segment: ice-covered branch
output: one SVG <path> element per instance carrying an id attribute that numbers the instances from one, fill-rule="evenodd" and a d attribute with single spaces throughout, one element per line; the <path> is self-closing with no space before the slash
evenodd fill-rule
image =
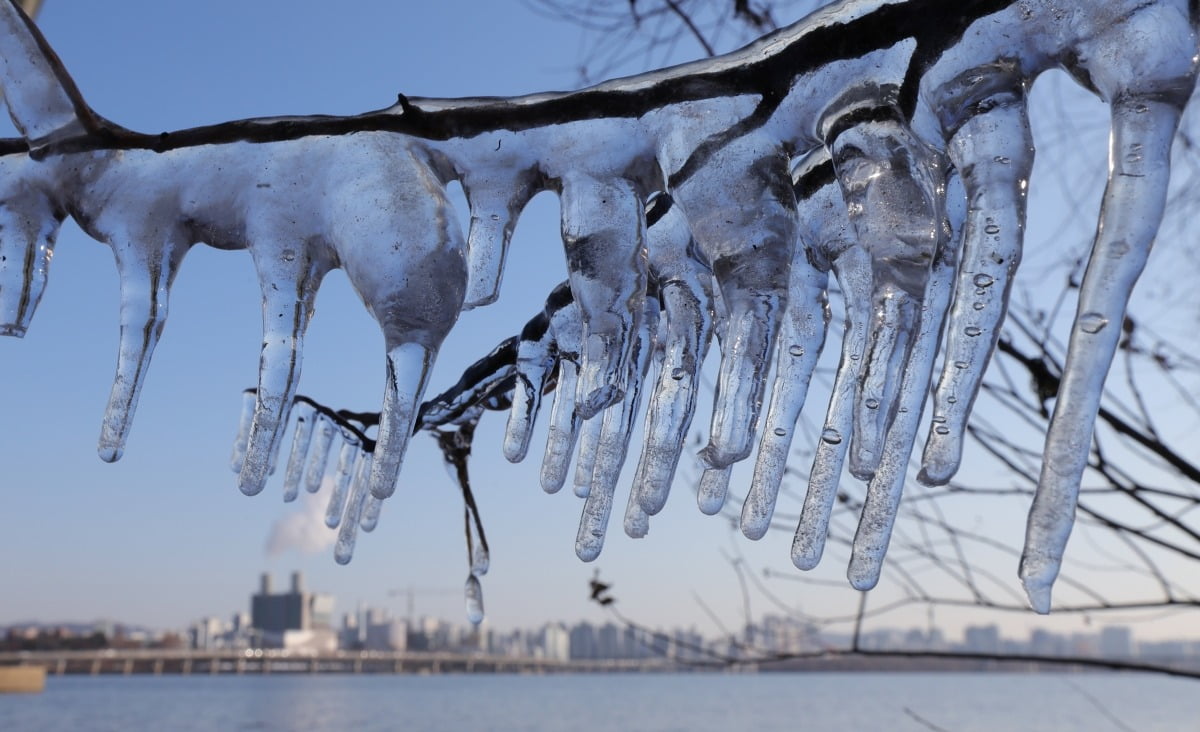
<path id="1" fill-rule="evenodd" d="M 165 325 L 171 283 L 188 249 L 196 243 L 250 251 L 263 293 L 263 341 L 258 388 L 237 465 L 242 492 L 259 493 L 275 461 L 299 379 L 304 335 L 322 277 L 340 266 L 384 333 L 386 377 L 375 450 L 359 460 L 344 443 L 337 482 L 355 512 L 392 495 L 434 358 L 460 311 L 497 298 L 509 239 L 523 207 L 540 190 L 558 192 L 571 306 L 547 308 L 542 322 L 515 343 L 511 361 L 473 385 L 474 397 L 512 392 L 504 454 L 523 458 L 544 390 L 557 384 L 542 478 L 548 491 L 562 486 L 580 432 L 576 488 L 587 500 L 576 551 L 586 560 L 599 552 L 652 352 L 663 352 L 625 528 L 636 536 L 664 503 L 695 404 L 699 370 L 714 331 L 722 357 L 704 461 L 701 509 L 716 513 L 725 501 L 731 466 L 752 454 L 772 355 L 777 369 L 742 530 L 754 537 L 769 523 L 794 424 L 825 332 L 824 280 L 830 268 L 862 302 L 850 311 L 839 372 L 794 550 L 796 565 L 811 566 L 819 557 L 842 464 L 870 484 L 850 572 L 856 587 L 874 586 L 889 538 L 948 306 L 953 299 L 922 478 L 939 485 L 955 475 L 972 404 L 999 333 L 1022 244 L 1027 181 L 1034 151 L 1025 109 L 1027 88 L 1043 71 L 1062 66 L 1110 105 L 1113 132 L 1109 179 L 1036 492 L 1021 571 L 1034 608 L 1045 612 L 1071 526 L 1090 433 L 1128 299 L 1162 219 L 1174 130 L 1195 80 L 1197 49 L 1195 7 L 1183 0 L 1108 0 L 1064 10 L 1050 0 L 843 0 L 727 55 L 603 83 L 577 92 L 471 99 L 401 98 L 391 107 L 359 115 L 261 118 L 149 135 L 121 127 L 92 112 L 45 38 L 12 0 L 0 0 L 0 87 L 24 142 L 4 145 L 5 218 L 0 274 L 0 334 L 24 334 L 44 285 L 55 232 L 65 214 L 114 251 L 121 285 L 121 339 L 117 370 L 98 449 L 105 460 L 120 458 L 153 351 Z M 824 148 L 830 160 L 809 167 L 829 176 L 795 195 L 791 163 Z M 965 223 L 946 233 L 947 177 L 961 181 Z M 458 230 L 445 187 L 461 181 L 472 222 L 466 237 Z M 423 415 L 465 417 L 462 393 Z M 654 199 L 672 207 L 650 227 Z"/>

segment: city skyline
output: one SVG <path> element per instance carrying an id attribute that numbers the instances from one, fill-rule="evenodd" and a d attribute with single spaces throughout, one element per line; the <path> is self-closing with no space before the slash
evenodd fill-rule
<path id="1" fill-rule="evenodd" d="M 34 616 L 118 616 L 148 627 L 180 627 L 201 602 L 230 603 L 263 572 L 303 571 L 313 586 L 378 607 L 404 605 L 404 588 L 429 588 L 413 601 L 422 615 L 463 619 L 462 584 L 468 573 L 460 499 L 430 439 L 414 439 L 395 498 L 385 504 L 378 531 L 361 538 L 353 563 L 339 568 L 332 560 L 334 533 L 320 526 L 323 494 L 285 507 L 279 499 L 279 476 L 254 500 L 240 495 L 227 465 L 243 388 L 253 383 L 260 336 L 258 288 L 247 255 L 198 247 L 189 255 L 173 294 L 172 316 L 147 384 L 125 458 L 112 466 L 95 459 L 94 444 L 116 354 L 116 290 L 110 253 L 68 224 L 61 235 L 45 299 L 25 339 L 0 338 L 1 483 L 13 521 L 0 545 L 22 561 L 0 567 L 0 625 Z M 322 112 L 354 113 L 387 105 L 397 95 L 510 94 L 573 86 L 582 31 L 517 7 L 494 7 L 463 0 L 404 10 L 377 0 L 323 14 L 277 0 L 246 5 L 224 0 L 187 7 L 137 0 L 119 18 L 103 8 L 50 1 L 38 19 L 90 104 L 119 123 L 150 132 L 255 115 Z M 604 552 L 595 564 L 580 563 L 572 551 L 581 503 L 567 491 L 548 497 L 538 488 L 536 456 L 515 467 L 499 456 L 503 415 L 488 415 L 480 426 L 471 467 L 492 550 L 492 568 L 482 582 L 488 622 L 494 628 L 520 628 L 530 620 L 570 617 L 596 622 L 606 615 L 588 599 L 588 583 L 598 568 L 627 617 L 650 626 L 678 623 L 713 633 L 744 618 L 741 567 L 763 568 L 790 579 L 770 585 L 788 609 L 816 617 L 842 615 L 858 601 L 844 581 L 844 553 L 836 546 L 807 587 L 789 561 L 790 530 L 773 531 L 758 544 L 745 540 L 725 519 L 700 516 L 689 484 L 699 476 L 694 464 L 685 465 L 666 509 L 640 542 L 621 535 L 617 510 Z M 546 294 L 564 275 L 553 200 L 543 196 L 521 217 L 500 304 L 465 314 L 443 350 L 429 393 L 454 382 L 459 371 L 539 310 Z M 332 274 L 318 301 L 299 391 L 337 407 L 374 409 L 382 389 L 379 335 L 339 273 Z M 1073 633 L 1105 618 L 1081 613 L 1038 618 L 1029 612 L 988 613 L 949 606 L 937 608 L 937 622 L 956 633 L 987 618 L 1012 633 L 1039 629 Z M 947 520 L 975 528 L 1014 548 L 1024 527 L 1024 510 L 983 501 L 954 511 Z M 981 566 L 1007 588 L 1018 589 L 1015 558 L 985 558 Z M 920 625 L 928 608 L 915 603 L 875 622 Z M 906 595 L 886 569 L 885 584 L 870 600 L 874 608 Z M 1091 158 L 1104 138 L 1083 126 L 1076 143 Z M 1184 622 L 1168 618 L 1144 631 L 1164 638 L 1178 634 Z M 1095 548 L 1075 540 L 1067 561 L 1085 563 Z M 781 514 L 794 513 L 801 499 L 793 488 L 782 497 Z M 766 594 L 752 588 L 754 613 L 776 606 Z M 1063 204 L 1053 198 L 1030 202 L 1035 209 Z M 680 59 L 700 53 L 681 44 Z M 1195 570 L 1183 561 L 1166 569 Z"/>

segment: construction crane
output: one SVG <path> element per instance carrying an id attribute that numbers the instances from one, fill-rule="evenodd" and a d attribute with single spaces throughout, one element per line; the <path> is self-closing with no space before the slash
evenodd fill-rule
<path id="1" fill-rule="evenodd" d="M 463 588 L 446 588 L 409 586 L 405 588 L 395 588 L 388 591 L 388 597 L 406 596 L 406 618 L 411 624 L 416 618 L 414 609 L 415 605 L 415 599 L 418 594 L 424 596 L 463 595 Z"/>

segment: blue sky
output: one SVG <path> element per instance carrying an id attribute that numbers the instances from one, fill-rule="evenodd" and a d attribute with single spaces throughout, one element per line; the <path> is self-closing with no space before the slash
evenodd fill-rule
<path id="1" fill-rule="evenodd" d="M 298 508 L 280 502 L 278 477 L 261 496 L 240 495 L 227 463 L 244 388 L 255 383 L 260 332 L 259 299 L 249 255 L 197 247 L 188 255 L 174 289 L 169 323 L 151 370 L 124 459 L 103 465 L 93 451 L 116 357 L 117 289 L 111 253 L 68 223 L 61 234 L 47 293 L 25 339 L 0 339 L 0 489 L 6 521 L 0 540 L 0 620 L 114 618 L 157 627 L 178 627 L 202 616 L 245 610 L 259 572 L 305 571 L 309 587 L 337 595 L 342 612 L 359 601 L 403 612 L 404 598 L 388 596 L 392 588 L 460 589 L 466 574 L 461 502 L 430 439 L 419 436 L 410 449 L 396 497 L 386 504 L 378 531 L 362 538 L 350 566 L 334 565 L 331 546 L 315 553 L 265 551 L 273 524 Z M 280 0 L 181 2 L 131 0 L 115 13 L 109 4 L 47 0 L 39 22 L 92 107 L 121 124 L 147 133 L 263 114 L 358 113 L 388 105 L 398 93 L 429 96 L 513 94 L 575 85 L 581 30 L 534 15 L 522 3 L 461 0 L 421 3 L 374 0 L 337 4 Z M 734 533 L 726 520 L 699 515 L 687 485 L 680 484 L 646 540 L 624 538 L 616 515 L 605 551 L 594 565 L 581 564 L 572 553 L 580 503 L 569 491 L 546 497 L 536 483 L 539 431 L 526 464 L 510 466 L 499 454 L 503 417 L 493 416 L 480 428 L 472 470 L 494 557 L 483 590 L 490 624 L 500 627 L 531 625 L 547 620 L 603 617 L 586 601 L 586 583 L 597 566 L 611 581 L 627 615 L 652 625 L 693 625 L 709 633 L 717 627 L 693 599 L 696 594 L 730 627 L 740 623 L 741 598 L 727 557 L 735 543 L 751 563 L 789 573 L 790 534 L 774 532 L 756 545 Z M 441 390 L 468 363 L 524 323 L 564 272 L 553 197 L 542 195 L 521 218 L 500 304 L 464 315 L 443 349 L 431 388 Z M 382 339 L 339 272 L 323 285 L 307 341 L 300 392 L 337 407 L 376 410 L 383 389 Z M 813 590 L 778 582 L 785 603 L 821 613 L 854 601 L 849 588 Z M 1082 169 L 1084 205 L 1097 195 L 1095 167 L 1103 170 L 1103 127 L 1071 142 L 1093 169 Z M 976 507 L 956 519 L 991 522 L 999 540 L 1018 545 L 1025 519 L 1017 510 L 998 514 Z M 416 611 L 462 621 L 459 595 L 417 594 Z M 1075 96 L 1084 118 L 1094 123 L 1100 105 Z M 827 561 L 818 576 L 840 581 L 845 566 Z M 1032 615 L 1005 620 L 1014 634 L 1035 623 Z M 924 623 L 924 610 L 895 618 L 896 624 Z M 1016 588 L 1015 563 L 994 569 Z M 968 618 L 953 612 L 941 617 L 952 627 Z M 1076 619 L 1054 619 L 1055 627 L 1076 627 Z M 678 61 L 698 53 L 684 44 Z M 1063 203 L 1047 194 L 1047 207 Z"/>

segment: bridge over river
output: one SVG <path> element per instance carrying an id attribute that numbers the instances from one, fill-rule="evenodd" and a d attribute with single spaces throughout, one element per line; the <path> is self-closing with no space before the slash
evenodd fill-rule
<path id="1" fill-rule="evenodd" d="M 663 658 L 629 659 L 560 660 L 442 652 L 424 652 L 342 651 L 316 654 L 274 649 L 191 650 L 174 649 L 103 649 L 80 651 L 0 652 L 0 666 L 27 665 L 42 666 L 49 675 L 82 674 L 262 674 L 285 673 L 415 673 L 420 674 L 484 672 L 544 674 L 548 673 L 677 671 L 694 668 Z"/>

